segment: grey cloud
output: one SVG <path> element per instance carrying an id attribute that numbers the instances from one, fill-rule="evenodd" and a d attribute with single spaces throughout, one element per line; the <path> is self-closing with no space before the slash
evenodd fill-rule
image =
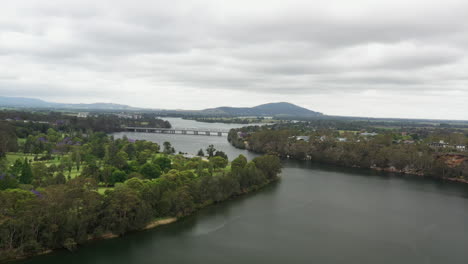
<path id="1" fill-rule="evenodd" d="M 95 97 L 97 101 L 108 98 L 108 94 L 125 99 L 134 95 L 134 90 L 149 96 L 173 96 L 175 105 L 179 90 L 215 96 L 221 91 L 227 92 L 257 94 L 267 98 L 300 99 L 300 95 L 311 99 L 316 94 L 333 96 L 346 93 L 360 94 L 373 89 L 379 93 L 400 92 L 407 94 L 431 94 L 435 91 L 458 90 L 460 97 L 468 98 L 468 79 L 466 73 L 468 65 L 468 2 L 459 0 L 416 1 L 358 1 L 352 4 L 335 0 L 314 2 L 295 0 L 287 3 L 273 1 L 223 2 L 206 0 L 190 1 L 175 1 L 168 5 L 166 1 L 120 0 L 116 1 L 66 0 L 39 1 L 34 5 L 22 0 L 7 3 L 0 12 L 0 94 L 67 98 Z M 195 104 L 202 104 L 203 98 L 193 98 Z M 232 100 L 245 100 L 238 97 Z"/>

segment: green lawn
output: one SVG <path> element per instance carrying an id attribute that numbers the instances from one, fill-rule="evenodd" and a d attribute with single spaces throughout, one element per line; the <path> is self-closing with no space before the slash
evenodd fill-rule
<path id="1" fill-rule="evenodd" d="M 72 179 L 80 175 L 81 174 L 81 170 L 79 171 L 76 170 L 76 167 L 73 167 L 70 174 L 71 179 Z M 65 175 L 68 176 L 68 171 L 67 172 L 66 170 Z"/>
<path id="2" fill-rule="evenodd" d="M 6 157 L 9 164 L 12 165 L 18 159 L 23 160 L 26 158 L 33 160 L 36 155 L 34 154 L 27 154 L 16 152 L 14 153 L 7 153 Z M 53 159 L 45 161 L 33 161 L 33 163 L 36 162 L 43 162 L 48 166 L 53 165 L 51 164 L 59 165 L 60 163 L 61 158 L 62 158 L 67 155 L 60 156 L 58 155 L 53 155 Z M 76 167 L 74 165 L 73 167 L 69 177 L 74 178 L 81 174 L 81 170 L 77 171 Z M 64 171 L 65 176 L 68 176 L 68 171 Z M 40 157 L 44 156 L 43 154 L 39 154 L 36 156 Z M 81 168 L 83 168 L 84 164 L 82 164 Z"/>
<path id="3" fill-rule="evenodd" d="M 99 187 L 98 189 L 98 193 L 104 195 L 106 190 L 112 190 L 115 188 L 113 187 Z"/>
<path id="4" fill-rule="evenodd" d="M 9 164 L 13 164 L 17 159 L 21 159 L 24 160 L 24 158 L 33 159 L 35 155 L 34 154 L 30 154 L 18 153 L 14 152 L 16 153 L 7 153 L 6 157 Z"/>

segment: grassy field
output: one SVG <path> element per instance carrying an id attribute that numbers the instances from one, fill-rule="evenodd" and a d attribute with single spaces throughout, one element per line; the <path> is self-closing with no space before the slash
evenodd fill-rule
<path id="1" fill-rule="evenodd" d="M 14 163 L 18 158 L 22 161 L 26 158 L 30 160 L 33 160 L 33 163 L 40 162 L 42 162 L 46 164 L 46 166 L 49 166 L 53 164 L 58 165 L 60 164 L 60 159 L 68 155 L 52 155 L 53 159 L 44 161 L 34 161 L 34 156 L 35 158 L 36 154 L 28 154 L 16 152 L 12 153 L 7 153 L 6 157 L 9 164 L 10 165 L 14 164 Z M 81 172 L 82 171 L 77 171 L 76 166 L 73 166 L 72 171 L 71 169 L 70 177 L 73 178 L 77 177 Z M 64 171 L 66 178 L 69 174 L 68 171 Z M 36 156 L 41 157 L 45 155 L 39 154 Z"/>
<path id="2" fill-rule="evenodd" d="M 108 190 L 112 190 L 115 188 L 113 187 L 99 187 L 98 189 L 98 193 L 103 195 L 104 193 L 105 195 L 105 191 Z"/>
<path id="3" fill-rule="evenodd" d="M 7 153 L 6 157 L 9 164 L 12 164 L 18 159 L 24 160 L 24 158 L 33 159 L 35 155 L 33 154 L 15 153 Z"/>
<path id="4" fill-rule="evenodd" d="M 18 159 L 24 160 L 26 158 L 31 159 L 33 160 L 35 156 L 39 157 L 40 158 L 44 156 L 43 154 L 28 154 L 17 152 L 9 152 L 11 153 L 7 153 L 7 158 L 8 162 L 12 164 L 13 163 Z M 41 161 L 47 163 L 47 165 L 56 164 L 57 166 L 60 162 L 61 157 L 64 157 L 68 155 L 58 156 L 60 155 L 52 155 L 53 159 L 45 161 Z M 38 161 L 32 161 L 35 162 L 40 162 Z"/>

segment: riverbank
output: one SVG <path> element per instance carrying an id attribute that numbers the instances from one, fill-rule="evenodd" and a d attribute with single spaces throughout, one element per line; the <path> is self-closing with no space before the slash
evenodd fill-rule
<path id="1" fill-rule="evenodd" d="M 170 224 L 175 222 L 179 219 L 175 217 L 168 217 L 166 218 L 159 218 L 149 222 L 144 228 L 140 230 L 140 231 L 152 229 L 162 225 L 165 225 Z M 87 240 L 98 240 L 111 239 L 119 237 L 119 235 L 109 232 L 97 237 L 91 237 Z"/>
<path id="2" fill-rule="evenodd" d="M 152 221 L 147 224 L 141 231 L 153 229 L 160 226 L 165 225 L 167 225 L 175 222 L 179 219 L 175 217 L 169 217 L 165 218 L 159 218 Z M 11 258 L 3 259 L 7 262 L 13 263 L 16 261 L 34 257 L 37 256 L 50 254 L 56 251 L 56 250 L 60 250 L 64 248 L 58 248 L 56 249 L 47 249 L 34 254 L 18 256 Z M 121 236 L 109 232 L 96 237 L 90 237 L 86 240 L 89 241 L 106 240 L 121 237 Z"/>
<path id="3" fill-rule="evenodd" d="M 175 222 L 179 219 L 175 217 L 170 217 L 168 218 L 167 218 L 155 220 L 147 224 L 145 228 L 142 230 L 147 230 L 155 228 L 159 226 L 164 225 L 170 224 Z"/>
<path id="4" fill-rule="evenodd" d="M 300 161 L 314 161 L 320 164 L 323 164 L 337 166 L 345 168 L 356 168 L 361 169 L 378 171 L 390 173 L 394 173 L 402 175 L 406 175 L 439 179 L 446 181 L 468 184 L 468 179 L 463 178 L 463 176 L 457 177 L 450 177 L 442 176 L 444 177 L 439 177 L 426 173 L 422 170 L 410 169 L 411 168 L 398 169 L 393 166 L 383 168 L 376 166 L 364 167 L 355 165 L 347 166 L 342 164 L 311 159 L 310 156 L 306 156 L 306 158 L 302 159 L 295 158 L 288 155 L 283 155 L 276 153 L 275 155 L 282 159 L 288 159 Z M 249 146 L 249 141 L 244 141 L 245 148 L 239 147 L 234 144 L 230 142 L 231 146 L 237 149 L 244 149 L 249 151 L 260 155 L 264 155 L 266 153 L 252 150 Z M 445 154 L 445 156 L 462 156 L 468 159 L 467 155 L 455 154 Z"/>
<path id="5" fill-rule="evenodd" d="M 277 182 L 280 178 L 278 175 L 275 179 L 267 180 L 264 183 L 257 186 L 253 186 L 249 188 L 240 190 L 240 193 L 232 195 L 221 201 L 216 202 L 210 201 L 199 206 L 195 210 L 190 213 L 186 215 L 182 215 L 181 217 L 187 217 L 201 210 L 214 204 L 220 203 L 240 197 L 260 190 L 273 183 Z M 50 254 L 58 250 L 62 250 L 66 248 L 71 251 L 75 251 L 79 245 L 75 243 L 72 247 L 68 248 L 66 247 L 51 249 L 45 249 L 35 253 L 31 254 L 21 255 L 17 255 L 17 252 L 6 252 L 10 255 L 0 256 L 0 261 L 4 261 L 6 262 L 13 263 L 17 261 L 35 257 L 37 256 Z M 132 232 L 136 232 L 148 230 L 156 228 L 160 226 L 167 225 L 177 222 L 180 218 L 172 216 L 171 217 L 167 217 L 155 219 L 147 223 L 142 229 L 131 231 Z M 111 232 L 107 232 L 103 234 L 98 236 L 88 236 L 87 242 L 112 239 L 122 237 L 127 233 L 120 235 L 115 234 Z"/>

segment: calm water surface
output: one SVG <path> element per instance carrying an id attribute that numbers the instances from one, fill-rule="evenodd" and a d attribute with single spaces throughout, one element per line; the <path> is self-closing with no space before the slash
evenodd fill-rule
<path id="1" fill-rule="evenodd" d="M 117 239 L 89 243 L 74 253 L 59 251 L 49 255 L 33 258 L 20 263 L 42 264 L 83 263 L 109 264 L 126 263 L 142 264 L 157 263 L 200 263 L 207 264 L 230 263 L 386 263 L 468 263 L 468 190 L 466 186 L 416 178 L 384 175 L 369 171 L 329 167 L 306 162 L 285 161 L 281 181 L 259 192 L 204 209 L 193 215 L 170 225 L 143 232 L 136 232 Z M 194 153 L 210 144 L 226 152 L 230 159 L 240 154 L 253 158 L 253 154 L 233 148 L 226 141 L 226 137 L 152 134 L 138 133 L 118 133 L 116 137 L 126 135 L 130 138 L 151 140 L 160 143 L 170 140 L 178 151 Z"/>

